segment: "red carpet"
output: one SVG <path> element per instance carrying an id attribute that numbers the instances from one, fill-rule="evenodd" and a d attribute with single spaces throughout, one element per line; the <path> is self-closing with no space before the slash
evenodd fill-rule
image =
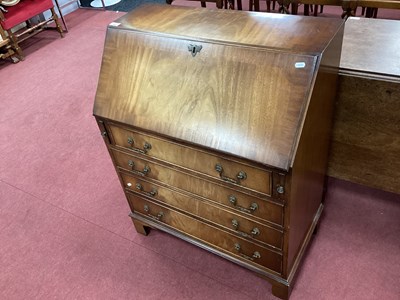
<path id="1" fill-rule="evenodd" d="M 137 234 L 128 216 L 129 209 L 92 114 L 92 110 L 105 34 L 106 25 L 122 14 L 109 11 L 80 10 L 67 16 L 70 31 L 63 40 L 54 32 L 41 33 L 24 45 L 26 60 L 15 65 L 0 60 L 0 80 L 2 87 L 0 104 L 0 299 L 238 299 L 275 299 L 270 293 L 271 286 L 251 272 L 159 231 L 152 231 L 148 238 Z M 400 197 L 338 180 L 330 179 L 325 209 L 320 228 L 311 245 L 290 299 L 400 299 Z"/>

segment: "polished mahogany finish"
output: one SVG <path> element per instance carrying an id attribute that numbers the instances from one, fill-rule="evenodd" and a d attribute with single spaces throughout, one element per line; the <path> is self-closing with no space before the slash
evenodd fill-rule
<path id="1" fill-rule="evenodd" d="M 211 10 L 159 5 L 149 5 L 137 9 L 111 24 L 108 29 L 94 110 L 97 121 L 131 208 L 131 217 L 138 232 L 148 234 L 150 228 L 157 228 L 181 238 L 258 273 L 271 283 L 273 293 L 282 298 L 289 298 L 295 275 L 323 208 L 322 202 L 327 158 L 343 31 L 343 20 L 217 10 Z"/>

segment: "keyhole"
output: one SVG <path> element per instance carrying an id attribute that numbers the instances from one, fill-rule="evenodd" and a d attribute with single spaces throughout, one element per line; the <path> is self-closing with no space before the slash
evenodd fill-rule
<path id="1" fill-rule="evenodd" d="M 200 52 L 201 48 L 202 50 L 202 46 L 201 45 L 197 45 L 189 44 L 188 47 L 188 49 L 191 53 L 192 57 L 196 56 L 197 53 Z"/>

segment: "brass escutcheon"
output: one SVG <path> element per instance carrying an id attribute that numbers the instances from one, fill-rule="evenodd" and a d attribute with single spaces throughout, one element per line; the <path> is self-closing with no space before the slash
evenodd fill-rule
<path id="1" fill-rule="evenodd" d="M 202 45 L 198 45 L 190 44 L 188 46 L 188 51 L 191 52 L 192 57 L 195 57 L 197 53 L 201 51 L 202 47 Z"/>

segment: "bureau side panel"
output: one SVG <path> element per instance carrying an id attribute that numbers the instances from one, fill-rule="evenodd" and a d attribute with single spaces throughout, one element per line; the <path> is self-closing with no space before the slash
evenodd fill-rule
<path id="1" fill-rule="evenodd" d="M 336 95 L 338 76 L 338 72 L 343 32 L 343 27 L 337 34 L 323 55 L 312 92 L 304 123 L 302 128 L 299 142 L 292 168 L 290 197 L 287 207 L 285 224 L 288 231 L 287 239 L 287 277 L 291 276 L 297 268 L 308 241 L 309 232 L 315 225 L 314 219 L 319 214 L 323 194 L 330 142 L 334 105 Z"/>
<path id="2" fill-rule="evenodd" d="M 372 79 L 344 75 L 340 76 L 338 100 L 335 116 L 331 153 L 329 164 L 328 175 L 333 177 L 400 194 L 400 186 L 399 182 L 400 172 L 400 82 L 389 82 L 384 80 Z"/>

